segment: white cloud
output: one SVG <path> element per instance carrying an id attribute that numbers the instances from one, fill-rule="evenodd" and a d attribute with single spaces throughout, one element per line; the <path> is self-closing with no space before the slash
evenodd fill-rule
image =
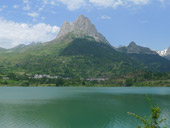
<path id="1" fill-rule="evenodd" d="M 131 7 L 131 5 L 144 5 L 149 4 L 155 2 L 165 3 L 165 0 L 153 0 L 155 1 L 151 0 L 40 0 L 41 2 L 41 6 L 39 6 L 38 10 L 39 11 L 43 11 L 46 7 L 53 6 L 53 7 L 57 6 L 61 4 L 64 4 L 67 8 L 68 9 L 72 11 L 78 9 L 82 8 L 83 7 L 92 7 L 96 6 L 97 7 L 101 7 L 108 8 L 108 7 L 112 8 L 116 8 L 120 6 L 127 7 Z M 30 5 L 33 6 L 38 7 L 37 5 L 34 5 L 30 2 L 32 1 L 27 0 L 23 0 L 24 5 L 23 10 L 29 10 L 31 9 Z"/>
<path id="2" fill-rule="evenodd" d="M 161 3 L 161 7 L 164 7 L 162 8 L 166 7 L 166 5 L 165 0 L 157 0 Z"/>
<path id="3" fill-rule="evenodd" d="M 111 17 L 106 15 L 104 15 L 100 17 L 102 18 L 100 19 L 111 19 Z"/>
<path id="4" fill-rule="evenodd" d="M 2 11 L 8 6 L 2 5 L 4 6 L 0 6 L 0 11 Z"/>
<path id="5" fill-rule="evenodd" d="M 139 21 L 141 24 L 148 24 L 150 22 L 147 20 L 143 20 Z"/>
<path id="6" fill-rule="evenodd" d="M 141 4 L 147 4 L 151 2 L 151 0 L 128 0 L 126 1 L 131 2 L 138 5 Z"/>
<path id="7" fill-rule="evenodd" d="M 43 20 L 47 19 L 46 18 L 42 16 L 41 19 Z"/>
<path id="8" fill-rule="evenodd" d="M 69 10 L 75 10 L 80 8 L 80 7 L 85 5 L 86 4 L 85 0 L 56 0 L 66 5 Z"/>
<path id="9" fill-rule="evenodd" d="M 23 10 L 27 11 L 31 9 L 30 4 L 32 3 L 28 0 L 23 0 L 24 5 Z"/>
<path id="10" fill-rule="evenodd" d="M 90 2 L 96 6 L 110 7 L 114 7 L 120 5 L 124 4 L 123 3 L 122 0 L 116 0 L 118 1 L 112 0 L 89 0 L 89 2 Z"/>
<path id="11" fill-rule="evenodd" d="M 36 22 L 38 20 L 35 18 L 33 18 L 33 22 Z"/>
<path id="12" fill-rule="evenodd" d="M 8 6 L 3 5 L 2 8 L 6 8 Z"/>
<path id="13" fill-rule="evenodd" d="M 39 13 L 35 12 L 31 12 L 33 13 L 28 13 L 28 15 L 34 18 L 38 17 L 39 15 Z"/>
<path id="14" fill-rule="evenodd" d="M 23 0 L 23 3 L 27 4 L 30 3 L 29 0 Z"/>
<path id="15" fill-rule="evenodd" d="M 82 8 L 83 7 L 87 7 L 91 6 L 89 7 L 97 6 L 106 8 L 108 7 L 115 8 L 120 6 L 127 7 L 131 7 L 131 5 L 144 5 L 155 2 L 156 1 L 151 0 L 42 0 L 42 5 L 44 5 L 44 7 L 47 7 L 48 5 L 57 6 L 62 3 L 62 4 L 66 5 L 67 8 L 72 11 L 78 9 Z M 159 2 L 164 3 L 165 0 L 157 0 L 157 1 L 161 1 Z M 42 8 L 39 9 L 42 10 Z"/>
<path id="16" fill-rule="evenodd" d="M 55 0 L 52 0 L 50 3 L 50 4 L 56 6 L 54 5 L 58 5 Z"/>
<path id="17" fill-rule="evenodd" d="M 43 2 L 43 4 L 48 4 L 48 0 L 42 0 Z"/>
<path id="18" fill-rule="evenodd" d="M 37 10 L 39 11 L 43 11 L 44 9 L 45 8 L 41 7 Z"/>
<path id="19" fill-rule="evenodd" d="M 55 38 L 60 29 L 59 27 L 55 26 L 48 25 L 43 23 L 41 23 L 34 25 L 22 23 L 17 23 L 12 21 L 8 21 L 4 19 L 0 18 L 0 47 L 9 48 L 13 47 L 19 44 L 27 44 L 33 42 L 44 42 L 49 41 Z"/>
<path id="20" fill-rule="evenodd" d="M 19 5 L 14 5 L 13 8 L 15 9 L 19 8 Z"/>
<path id="21" fill-rule="evenodd" d="M 27 11 L 31 9 L 30 5 L 29 4 L 25 4 L 27 5 L 23 7 L 24 8 L 22 9 Z"/>
<path id="22" fill-rule="evenodd" d="M 147 4 L 151 2 L 151 0 L 90 0 L 88 1 L 96 6 L 109 7 L 113 7 L 114 8 L 120 6 L 128 6 L 132 4 L 137 5 L 142 5 Z"/>
<path id="23" fill-rule="evenodd" d="M 164 3 L 166 1 L 164 0 L 159 0 L 159 2 Z"/>
<path id="24" fill-rule="evenodd" d="M 42 4 L 47 6 L 48 5 L 57 6 L 61 3 L 65 5 L 66 5 L 69 10 L 74 10 L 78 9 L 83 6 L 86 5 L 86 0 L 42 0 Z"/>
<path id="25" fill-rule="evenodd" d="M 98 6 L 103 7 L 110 7 L 115 8 L 119 6 L 123 6 L 136 5 L 143 5 L 148 4 L 152 1 L 150 0 L 51 0 L 51 4 L 52 3 L 60 2 L 66 5 L 69 10 L 75 10 L 80 8 L 86 5 Z M 45 4 L 46 3 L 47 4 L 50 0 L 49 1 L 47 0 L 43 0 Z M 162 0 L 161 0 L 159 1 L 164 1 Z"/>

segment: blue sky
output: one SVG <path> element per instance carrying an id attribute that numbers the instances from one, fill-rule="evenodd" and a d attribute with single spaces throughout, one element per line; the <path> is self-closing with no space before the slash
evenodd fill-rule
<path id="1" fill-rule="evenodd" d="M 128 45 L 131 41 L 135 41 L 138 44 L 142 46 L 149 47 L 156 50 L 162 50 L 168 48 L 170 45 L 170 0 L 0 0 L 0 47 L 9 48 L 13 47 L 19 44 L 28 44 L 32 42 L 36 42 L 41 41 L 43 42 L 51 40 L 56 37 L 57 33 L 59 32 L 60 28 L 64 21 L 68 21 L 73 22 L 78 16 L 82 14 L 88 17 L 96 27 L 99 32 L 103 34 L 112 45 L 117 47 L 120 45 Z"/>

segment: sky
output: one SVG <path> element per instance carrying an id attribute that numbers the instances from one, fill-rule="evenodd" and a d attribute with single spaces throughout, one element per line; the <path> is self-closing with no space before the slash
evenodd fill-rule
<path id="1" fill-rule="evenodd" d="M 170 46 L 170 0 L 0 0 L 0 47 L 7 48 L 11 48 L 16 46 L 20 44 L 29 44 L 33 42 L 44 42 L 49 41 L 55 38 L 57 34 L 60 30 L 61 25 L 66 21 L 73 22 L 78 16 L 82 14 L 89 18 L 96 27 L 99 32 L 103 34 L 106 38 L 113 46 L 117 47 L 121 45 L 128 45 L 132 41 L 136 42 L 139 45 L 150 48 L 154 50 L 164 50 Z"/>

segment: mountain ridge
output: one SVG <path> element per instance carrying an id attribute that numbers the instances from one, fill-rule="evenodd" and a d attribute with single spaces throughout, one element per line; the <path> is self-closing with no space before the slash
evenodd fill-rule
<path id="1" fill-rule="evenodd" d="M 70 77 L 76 78 L 78 77 L 82 78 L 101 77 L 113 77 L 117 75 L 121 76 L 122 75 L 138 70 L 150 71 L 159 72 L 166 72 L 170 71 L 170 61 L 160 56 L 154 51 L 148 48 L 138 46 L 135 42 L 131 42 L 127 47 L 116 49 L 107 42 L 103 42 L 98 40 L 93 36 L 97 31 L 90 21 L 84 17 L 80 16 L 73 24 L 77 23 L 79 25 L 74 25 L 75 28 L 68 28 L 68 31 L 65 31 L 65 28 L 61 29 L 60 33 L 57 38 L 51 41 L 43 43 L 38 44 L 34 44 L 22 47 L 22 44 L 18 49 L 6 54 L 0 54 L 0 67 L 6 72 L 13 72 L 20 73 L 22 72 L 34 75 L 35 74 L 49 74 L 53 76 Z M 78 27 L 75 32 L 76 26 L 80 26 L 80 30 L 86 26 L 85 31 L 79 31 Z M 91 25 L 95 32 L 89 33 L 87 32 L 91 30 Z M 86 25 L 80 21 L 84 19 Z"/>
<path id="2" fill-rule="evenodd" d="M 130 55 L 130 53 L 143 54 L 151 54 L 155 55 L 158 53 L 154 51 L 149 48 L 140 46 L 138 45 L 133 41 L 127 46 L 123 46 L 118 48 L 118 51 L 125 53 L 129 53 Z"/>

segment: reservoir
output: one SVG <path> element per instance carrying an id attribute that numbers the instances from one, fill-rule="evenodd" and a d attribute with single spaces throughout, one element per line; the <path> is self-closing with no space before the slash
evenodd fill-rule
<path id="1" fill-rule="evenodd" d="M 170 88 L 150 88 L 146 87 L 138 88 L 134 87 L 128 88 L 121 87 L 111 88 L 103 88 L 98 87 L 94 88 L 68 87 L 30 87 L 26 88 L 22 87 L 0 87 L 0 128 L 136 128 L 140 123 L 133 117 L 128 115 L 127 112 L 132 112 L 137 114 L 141 116 L 150 116 L 150 105 L 146 99 L 146 95 L 150 97 L 154 105 L 158 105 L 162 108 L 161 117 L 168 119 L 164 124 L 170 126 Z"/>

